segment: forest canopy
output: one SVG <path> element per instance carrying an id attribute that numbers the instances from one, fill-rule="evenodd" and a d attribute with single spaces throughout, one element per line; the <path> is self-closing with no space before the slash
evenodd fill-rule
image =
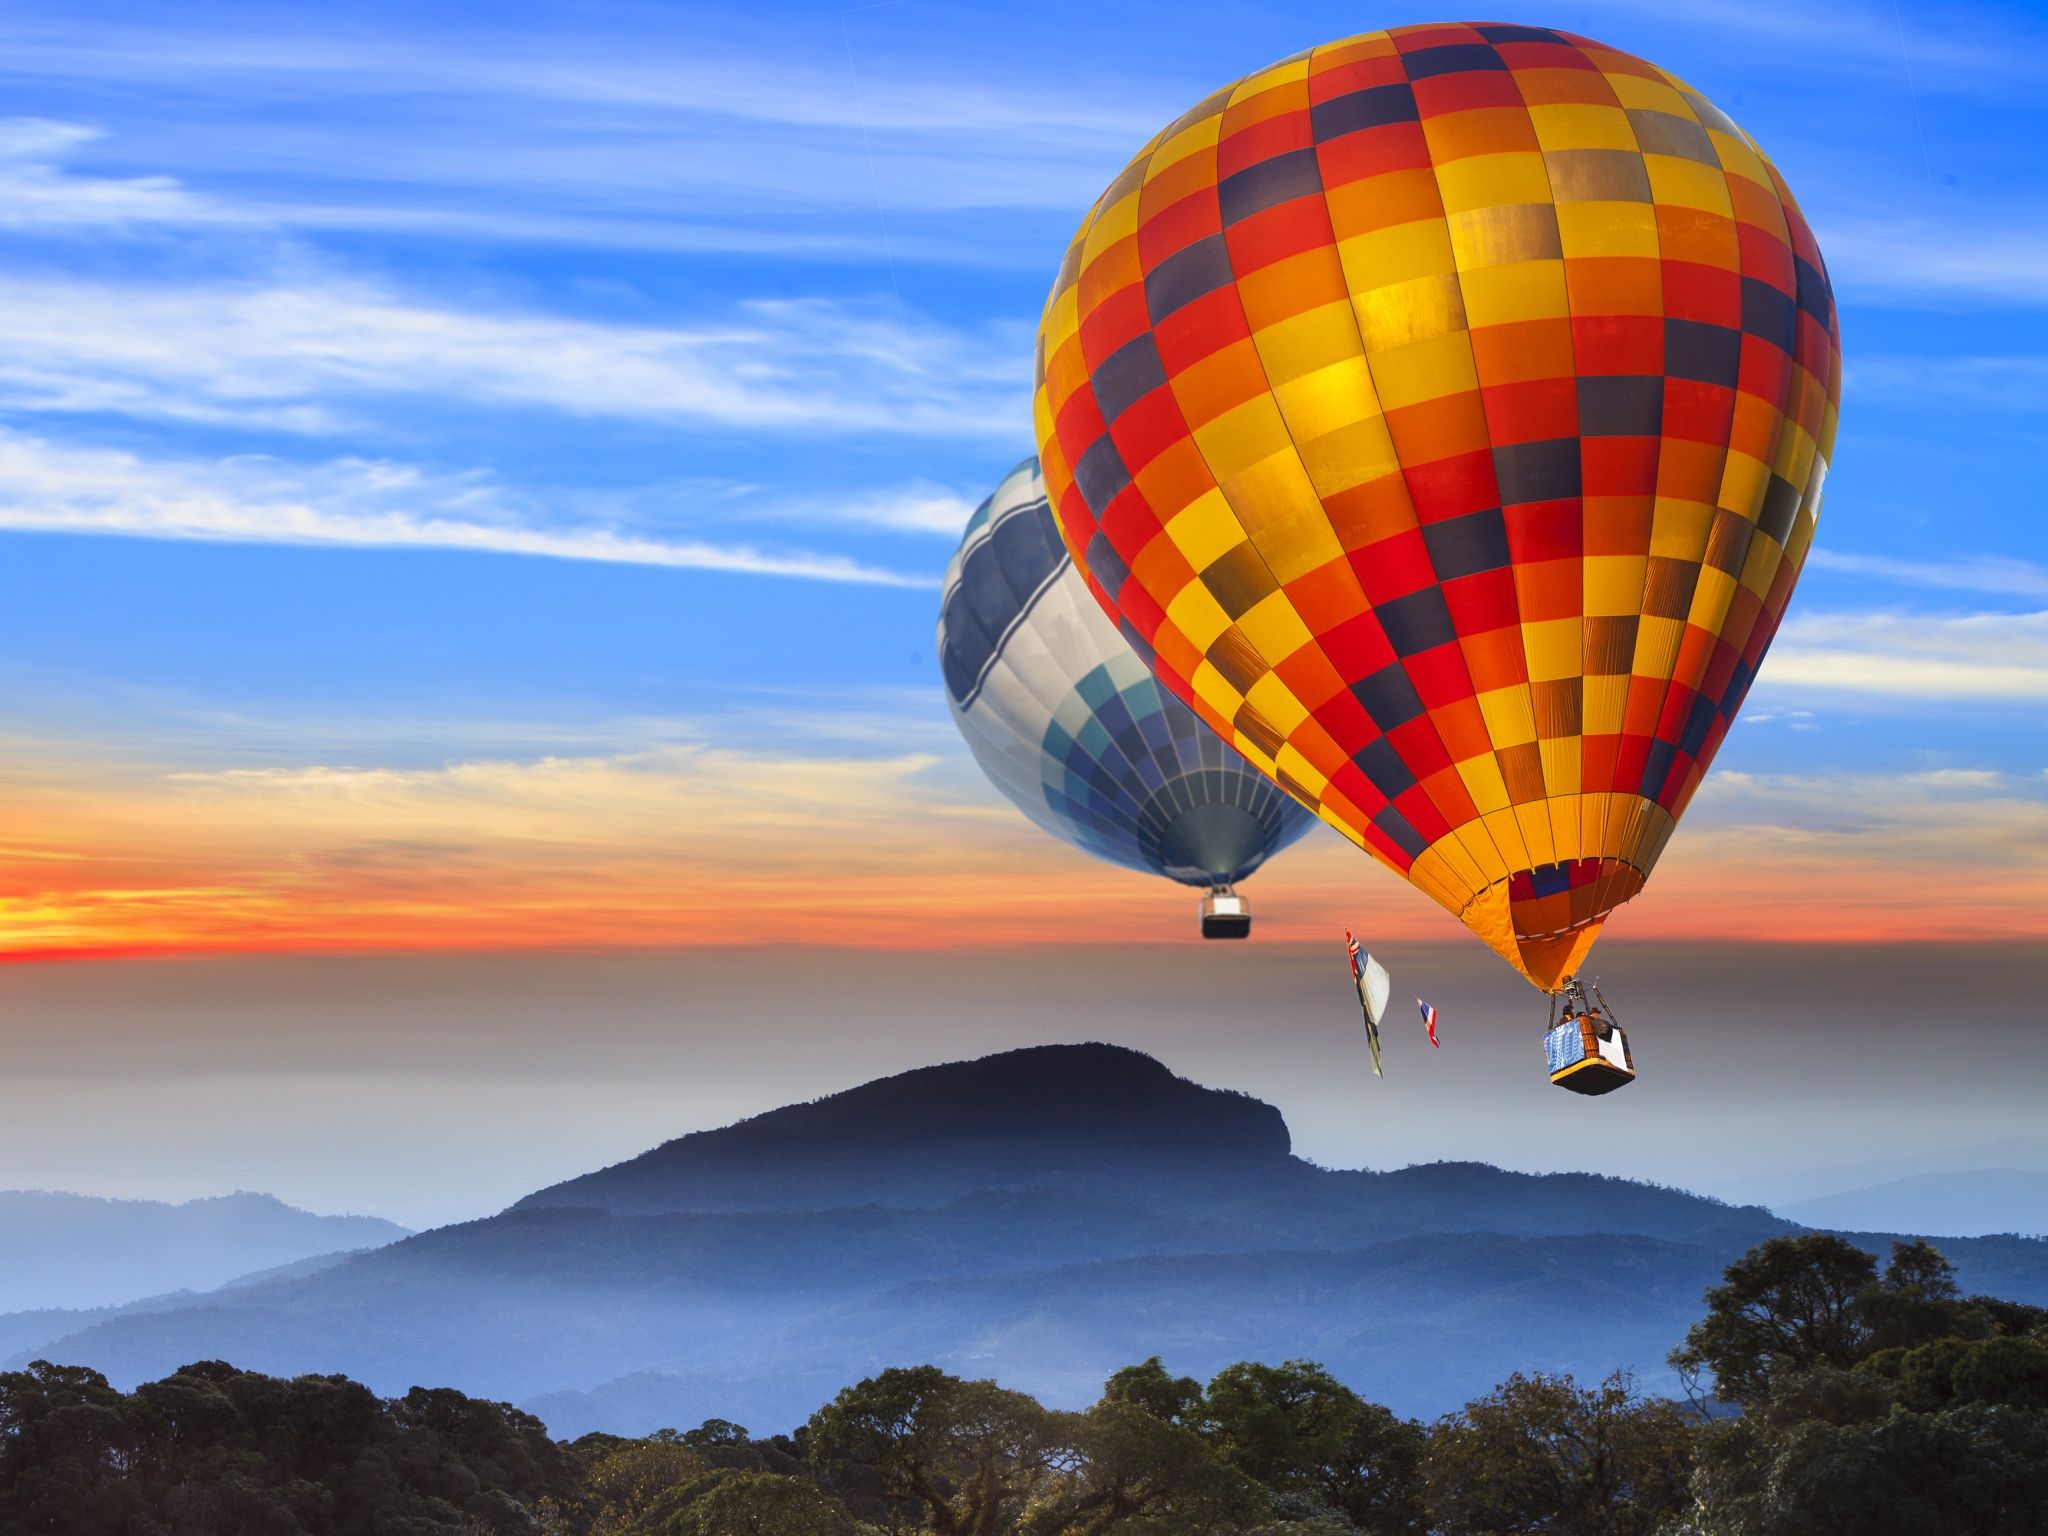
<path id="1" fill-rule="evenodd" d="M 1569 1536 L 1938 1536 L 1955 1531 L 2018 1536 L 2048 1525 L 2048 1310 L 1959 1292 L 1948 1261 L 1926 1242 L 1897 1243 L 1887 1263 L 1827 1233 L 1767 1241 L 1732 1264 L 1671 1360 L 1689 1387 L 1684 1401 L 1645 1397 L 1624 1373 L 1588 1386 L 1563 1375 L 1517 1375 L 1433 1424 L 1400 1418 L 1306 1360 L 1236 1363 L 1203 1383 L 1151 1358 L 1113 1372 L 1095 1404 L 1074 1412 L 927 1365 L 888 1369 L 846 1388 L 791 1433 L 759 1436 L 723 1419 L 634 1439 L 596 1433 L 562 1443 L 522 1410 L 437 1388 L 385 1399 L 343 1376 L 271 1377 L 209 1360 L 123 1393 L 91 1370 L 42 1362 L 0 1376 L 0 1530 L 71 1536 L 895 1536 L 1476 1536 L 1537 1531 Z"/>

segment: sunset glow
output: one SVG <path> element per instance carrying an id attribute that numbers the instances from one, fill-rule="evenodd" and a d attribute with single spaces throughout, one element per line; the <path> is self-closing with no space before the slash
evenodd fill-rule
<path id="1" fill-rule="evenodd" d="M 471 762 L 430 770 L 324 768 L 154 772 L 103 765 L 9 783 L 4 822 L 35 834 L 0 847 L 0 952 L 18 960 L 152 952 L 823 944 L 918 949 L 1074 942 L 1182 943 L 1192 939 L 1194 893 L 1057 848 L 972 780 L 957 755 L 801 758 L 672 745 L 616 755 Z M 1875 942 L 2048 937 L 2048 808 L 2037 786 L 1984 774 L 1821 780 L 1729 774 L 1711 780 L 1646 893 L 1616 915 L 1614 933 L 1644 939 Z M 1262 942 L 1319 941 L 1348 924 L 1412 940 L 1458 936 L 1449 918 L 1332 833 L 1318 832 L 1249 882 Z"/>

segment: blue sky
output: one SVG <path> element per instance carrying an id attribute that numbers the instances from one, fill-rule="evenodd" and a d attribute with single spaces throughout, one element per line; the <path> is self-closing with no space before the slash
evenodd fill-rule
<path id="1" fill-rule="evenodd" d="M 1052 265 L 1079 212 L 1151 128 L 1224 79 L 1329 36 L 1418 18 L 1376 7 L 949 6 L 832 7 L 464 6 L 10 6 L 0 32 L 9 117 L 0 133 L 0 516 L 1 536 L 17 636 L 0 672 L 10 713 L 76 730 L 277 712 L 361 721 L 360 754 L 460 754 L 474 742 L 412 738 L 398 722 L 425 716 L 480 733 L 714 714 L 772 695 L 937 715 L 929 637 L 934 583 L 962 514 L 1028 446 L 1029 341 Z M 1822 238 L 1842 300 L 1847 370 L 1842 435 L 1818 548 L 1784 644 L 1856 659 L 1912 648 L 1939 664 L 1910 707 L 1945 698 L 1940 741 L 1898 736 L 1898 703 L 1869 675 L 1758 696 L 1833 731 L 1748 730 L 1739 751 L 1759 769 L 1833 761 L 2037 768 L 2042 625 L 2020 625 L 2031 675 L 1970 682 L 1999 642 L 1955 617 L 2048 608 L 2039 466 L 2048 378 L 2048 120 L 2036 69 L 2048 28 L 2026 9 L 1745 5 L 1575 6 L 1541 17 L 1643 53 L 1691 77 L 1777 158 Z M 286 750 L 224 735 L 218 750 Z"/>

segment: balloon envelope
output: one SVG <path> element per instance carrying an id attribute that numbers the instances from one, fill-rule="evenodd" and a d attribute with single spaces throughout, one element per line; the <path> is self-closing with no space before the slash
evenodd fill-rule
<path id="1" fill-rule="evenodd" d="M 1062 840 L 1113 862 L 1201 887 L 1240 880 L 1305 832 L 1314 820 L 1158 685 L 1087 591 L 1054 527 L 1035 458 L 1017 466 L 973 516 L 945 577 L 937 644 L 954 719 L 982 768 L 1001 791 L 1036 823 Z"/>
<path id="2" fill-rule="evenodd" d="M 1840 333 L 1821 253 L 1778 173 L 1737 125 L 1680 80 L 1631 55 L 1545 28 L 1475 23 L 1398 29 L 1328 44 L 1223 88 L 1165 128 L 1103 193 L 1069 248 L 1040 325 L 1036 424 L 1049 496 L 1088 586 L 1158 677 L 1294 796 L 1451 911 L 1543 989 L 1576 969 L 1608 912 L 1640 890 L 1741 703 L 1784 610 L 1814 530 L 1839 402 Z"/>

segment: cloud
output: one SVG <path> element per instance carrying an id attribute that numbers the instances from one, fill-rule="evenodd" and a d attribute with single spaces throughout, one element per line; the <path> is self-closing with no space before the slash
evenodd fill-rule
<path id="1" fill-rule="evenodd" d="M 1979 769 L 1954 768 L 1896 775 L 1841 773 L 1774 775 L 1718 770 L 1708 776 L 1643 894 L 1612 918 L 1610 931 L 1635 937 L 1740 935 L 1776 941 L 1916 943 L 2048 936 L 2048 782 Z"/>
<path id="2" fill-rule="evenodd" d="M 0 816 L 39 829 L 28 858 L 0 849 L 0 950 L 20 955 L 148 949 L 433 949 L 658 945 L 760 945 L 799 931 L 808 943 L 891 947 L 1189 941 L 1189 892 L 1090 859 L 1040 834 L 982 783 L 956 741 L 909 747 L 839 738 L 735 749 L 708 744 L 750 737 L 706 721 L 697 739 L 647 740 L 606 751 L 471 758 L 415 767 L 313 760 L 262 768 L 79 758 L 69 772 L 0 760 Z M 1711 775 L 1646 894 L 1615 919 L 1634 938 L 1910 939 L 2048 934 L 2048 781 L 1962 767 L 1899 775 Z M 1334 836 L 1316 836 L 1260 871 L 1254 895 L 1269 942 L 1314 940 L 1340 911 L 1386 938 L 1456 938 L 1454 921 Z"/>
<path id="3" fill-rule="evenodd" d="M 843 526 L 903 533 L 929 534 L 957 541 L 979 501 L 929 482 L 915 482 L 901 487 L 860 493 L 839 499 L 799 498 L 756 511 L 751 515 L 829 526 Z M 753 504 L 741 502 L 742 510 Z"/>
<path id="4" fill-rule="evenodd" d="M 255 456 L 218 461 L 147 459 L 119 450 L 58 445 L 32 436 L 0 431 L 0 529 L 225 542 L 459 550 L 908 587 L 933 587 L 935 577 L 883 569 L 834 554 L 644 536 L 603 526 L 563 524 L 514 497 L 490 476 L 478 472 L 437 475 L 409 465 L 350 458 L 307 467 Z"/>
<path id="5" fill-rule="evenodd" d="M 886 53 L 848 50 L 836 24 L 810 48 L 784 34 L 721 38 L 715 17 L 697 14 L 687 27 L 602 24 L 539 33 L 510 24 L 380 32 L 362 22 L 302 30 L 225 15 L 190 18 L 174 30 L 127 24 L 74 29 L 62 15 L 0 32 L 9 70 L 96 100 L 109 82 L 121 86 L 122 133 L 140 139 L 184 180 L 153 183 L 149 216 L 313 229 L 382 229 L 637 248 L 767 250 L 840 259 L 897 256 L 1001 266 L 1038 264 L 1016 241 L 879 225 L 875 214 L 957 216 L 965 210 L 1006 210 L 1065 222 L 1199 86 L 1165 87 L 1149 107 L 1125 70 L 1111 83 L 1075 69 L 988 68 L 985 36 L 964 60 L 923 47 Z M 22 152 L 58 161 L 90 145 L 94 129 L 23 139 Z M 200 83 L 239 110 L 221 117 L 192 114 L 186 94 Z M 77 210 L 91 220 L 84 180 L 45 170 Z"/>
<path id="6" fill-rule="evenodd" d="M 499 944 L 750 943 L 799 928 L 810 942 L 925 943 L 917 935 L 1013 920 L 1021 907 L 1057 913 L 1056 891 L 1116 884 L 1117 873 L 1055 846 L 951 762 L 925 752 L 731 750 L 694 741 L 666 741 L 602 754 L 470 760 L 419 768 L 310 763 L 270 768 L 102 766 L 65 775 L 0 771 L 0 804 L 40 828 L 35 863 L 0 852 L 0 949 L 456 947 Z"/>
<path id="7" fill-rule="evenodd" d="M 1023 330 L 977 334 L 813 299 L 743 303 L 718 318 L 685 328 L 613 325 L 534 313 L 455 309 L 414 301 L 369 284 L 144 286 L 0 274 L 0 403 L 19 411 L 106 411 L 171 418 L 244 419 L 258 426 L 328 430 L 373 399 L 426 396 L 502 408 L 529 408 L 582 417 L 804 434 L 874 434 L 1013 441 L 1028 430 L 1029 346 Z"/>
<path id="8" fill-rule="evenodd" d="M 2028 777 L 1991 769 L 1956 767 L 1897 773 L 1760 774 L 1725 769 L 1708 775 L 1689 812 L 1685 827 L 1712 826 L 1717 840 L 1729 837 L 1807 847 L 1870 836 L 1873 857 L 1900 858 L 1909 851 L 1937 861 L 1945 848 L 1952 859 L 2025 865 L 2048 880 L 2048 798 Z"/>
<path id="9" fill-rule="evenodd" d="M 2048 598 L 2048 567 L 2014 557 L 1975 556 L 1958 559 L 1907 560 L 1894 557 L 1837 551 L 1818 545 L 1809 552 L 1808 564 L 1818 569 L 1865 576 L 1905 585 L 2019 597 Z"/>
<path id="10" fill-rule="evenodd" d="M 1968 238 L 1957 238 L 1956 226 L 1901 218 L 1895 212 L 1887 216 L 1843 217 L 1826 220 L 1824 238 L 1830 273 L 1842 294 L 1919 305 L 1959 301 L 2048 305 L 2048 232 L 2028 225 L 1974 228 Z"/>
<path id="11" fill-rule="evenodd" d="M 1001 241 L 971 241 L 942 230 L 885 230 L 873 216 L 873 178 L 866 164 L 828 168 L 800 159 L 819 184 L 789 187 L 789 201 L 807 200 L 810 218 L 718 216 L 678 167 L 712 168 L 721 177 L 738 172 L 732 154 L 683 158 L 639 144 L 584 151 L 588 162 L 573 174 L 564 166 L 551 198 L 516 169 L 560 162 L 564 153 L 538 145 L 509 162 L 502 140 L 475 154 L 474 169 L 452 164 L 437 181 L 431 168 L 449 157 L 444 135 L 429 133 L 403 145 L 378 143 L 359 123 L 324 148 L 328 175 L 341 184 L 255 189 L 233 164 L 214 168 L 236 174 L 238 193 L 199 193 L 174 176 L 115 177 L 77 168 L 80 154 L 108 144 L 109 133 L 96 125 L 39 118 L 0 119 L 0 228 L 19 236 L 67 237 L 193 232 L 257 243 L 291 233 L 377 233 L 683 253 L 747 252 L 834 261 L 887 258 L 989 266 L 1028 265 L 1031 257 Z M 770 202 L 771 183 L 757 175 L 748 185 L 750 199 Z M 303 128 L 260 136 L 277 150 Z M 292 156 L 298 175 L 308 170 L 304 147 Z M 849 186 L 868 188 L 860 199 L 846 201 Z M 763 152 L 772 167 L 791 159 Z M 609 181 L 609 197 L 592 198 Z"/>
<path id="12" fill-rule="evenodd" d="M 2007 94 L 2029 103 L 2035 98 L 2035 61 L 2046 38 L 2033 19 L 2012 9 L 1975 11 L 1966 21 L 1954 12 L 1915 16 L 1914 10 L 1885 3 L 1774 4 L 1769 0 L 1691 0 L 1684 6 L 1658 10 L 1656 23 L 1695 33 L 1718 34 L 1725 61 L 1752 76 L 1776 77 L 1809 94 L 1824 76 L 1846 77 L 1890 90 L 1898 110 L 1915 112 L 1921 97 L 1964 97 L 1973 107 Z M 1650 14 L 1634 0 L 1591 0 L 1592 8 L 1637 29 Z M 1699 81 L 1710 68 L 1695 46 L 1692 62 L 1678 69 Z M 1644 46 L 1603 28 L 1593 29 L 1618 46 Z M 1649 55 L 1671 68 L 1678 60 L 1653 50 Z"/>
<path id="13" fill-rule="evenodd" d="M 1918 406 L 1932 399 L 1944 399 L 1973 408 L 2038 414 L 2048 389 L 2048 356 L 1898 357 L 1857 358 L 1845 364 L 1845 392 L 1858 399 L 1876 397 Z M 2042 243 L 2043 258 L 2048 260 L 2048 241 Z"/>
<path id="14" fill-rule="evenodd" d="M 87 125 L 36 118 L 0 119 L 0 227 L 20 231 L 80 226 L 115 227 L 155 224 L 215 223 L 227 217 L 219 207 L 186 191 L 174 178 L 159 176 L 124 178 L 79 176 L 68 173 L 60 163 L 80 148 L 102 137 L 102 131 Z"/>
<path id="15" fill-rule="evenodd" d="M 1774 697 L 1818 691 L 1906 701 L 2035 705 L 2048 703 L 2048 611 L 2016 614 L 1988 613 L 1953 615 L 1877 612 L 1797 615 L 1784 625 L 1759 675 L 1759 685 Z"/>

